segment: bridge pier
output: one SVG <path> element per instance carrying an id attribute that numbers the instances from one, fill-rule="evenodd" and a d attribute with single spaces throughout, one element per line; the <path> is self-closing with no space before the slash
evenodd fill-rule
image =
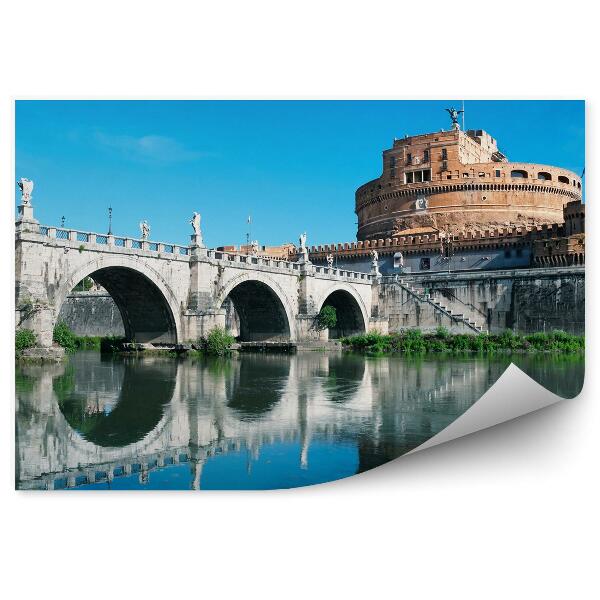
<path id="1" fill-rule="evenodd" d="M 53 345 L 54 309 L 44 304 L 33 303 L 27 299 L 17 305 L 16 314 L 17 327 L 21 329 L 31 329 L 36 335 L 38 346 L 42 348 L 49 348 Z"/>

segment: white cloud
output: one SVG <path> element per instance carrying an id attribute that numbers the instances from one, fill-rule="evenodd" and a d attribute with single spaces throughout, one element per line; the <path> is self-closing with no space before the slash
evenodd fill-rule
<path id="1" fill-rule="evenodd" d="M 100 146 L 118 152 L 125 158 L 138 161 L 167 163 L 189 161 L 212 155 L 210 153 L 191 151 L 173 138 L 155 135 L 147 135 L 138 137 L 123 135 L 111 135 L 96 131 L 95 140 Z"/>

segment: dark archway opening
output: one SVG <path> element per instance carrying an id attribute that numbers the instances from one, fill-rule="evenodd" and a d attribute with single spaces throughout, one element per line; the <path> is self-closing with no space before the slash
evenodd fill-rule
<path id="1" fill-rule="evenodd" d="M 279 298 L 269 286 L 259 281 L 245 281 L 236 286 L 229 294 L 223 304 L 226 311 L 226 327 L 235 336 L 238 341 L 288 341 L 290 337 L 290 327 L 284 306 Z"/>
<path id="2" fill-rule="evenodd" d="M 122 330 L 127 341 L 142 343 L 169 344 L 177 343 L 177 331 L 174 317 L 166 299 L 157 286 L 147 277 L 136 270 L 124 267 L 107 267 L 93 272 L 78 284 L 63 303 L 58 320 L 63 321 L 78 335 L 104 336 L 113 334 L 118 326 L 118 316 L 115 320 L 114 310 L 115 304 L 122 322 Z M 84 284 L 90 279 L 100 286 L 100 293 Z"/>
<path id="3" fill-rule="evenodd" d="M 353 335 L 364 333 L 366 329 L 364 319 L 359 304 L 351 294 L 344 290 L 337 290 L 329 295 L 324 302 L 323 306 L 331 306 L 335 308 L 337 321 L 336 326 L 329 329 L 329 339 L 337 339 Z"/>
<path id="4" fill-rule="evenodd" d="M 511 173 L 511 177 L 514 178 L 528 178 L 528 175 L 527 171 L 521 170 L 512 170 Z"/>

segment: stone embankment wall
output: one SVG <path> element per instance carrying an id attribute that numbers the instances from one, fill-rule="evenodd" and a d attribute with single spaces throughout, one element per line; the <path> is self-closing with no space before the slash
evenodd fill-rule
<path id="1" fill-rule="evenodd" d="M 379 316 L 388 322 L 389 332 L 418 327 L 425 331 L 441 326 L 457 333 L 475 333 L 468 326 L 449 317 L 430 303 L 418 299 L 426 293 L 455 315 L 460 314 L 486 331 L 494 333 L 510 328 L 523 333 L 560 329 L 572 333 L 583 334 L 585 327 L 585 278 L 584 267 L 520 269 L 482 272 L 456 273 L 442 273 L 400 276 L 403 287 L 385 277 L 379 288 Z M 124 335 L 124 331 L 120 313 L 112 298 L 105 292 L 82 292 L 70 294 L 61 308 L 60 317 L 78 336 Z M 239 319 L 232 305 L 228 307 L 226 322 L 228 327 L 236 336 L 239 332 Z M 417 293 L 410 293 L 411 286 Z"/>
<path id="2" fill-rule="evenodd" d="M 491 333 L 500 332 L 508 328 L 524 333 L 564 330 L 570 333 L 585 334 L 585 276 L 584 267 L 566 267 L 559 268 L 520 269 L 482 272 L 417 275 L 401 277 L 404 286 L 411 286 L 428 294 L 456 314 L 462 314 Z M 389 318 L 390 331 L 413 327 L 419 327 L 425 330 L 433 329 L 438 325 L 448 326 L 445 319 L 402 287 L 384 279 L 379 295 L 379 310 Z"/>
<path id="3" fill-rule="evenodd" d="M 120 312 L 111 296 L 105 292 L 74 292 L 68 295 L 60 310 L 58 321 L 64 321 L 77 336 L 106 336 L 111 335 L 124 336 L 124 328 Z"/>

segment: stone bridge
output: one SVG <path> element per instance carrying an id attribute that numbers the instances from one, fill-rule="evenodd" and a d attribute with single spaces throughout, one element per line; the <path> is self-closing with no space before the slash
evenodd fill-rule
<path id="1" fill-rule="evenodd" d="M 232 305 L 237 315 L 240 341 L 272 341 L 305 342 L 333 339 L 382 327 L 383 321 L 377 318 L 378 275 L 312 265 L 308 260 L 298 262 L 211 250 L 203 246 L 200 235 L 193 235 L 190 246 L 184 246 L 41 225 L 34 219 L 31 206 L 21 207 L 16 227 L 16 327 L 33 329 L 42 348 L 51 346 L 53 329 L 65 298 L 78 283 L 88 275 L 105 288 L 114 300 L 122 317 L 126 338 L 134 342 L 161 345 L 174 345 L 197 340 L 216 326 L 226 327 L 226 309 Z M 335 330 L 321 331 L 316 326 L 316 317 L 325 303 L 337 308 L 338 323 Z"/>

